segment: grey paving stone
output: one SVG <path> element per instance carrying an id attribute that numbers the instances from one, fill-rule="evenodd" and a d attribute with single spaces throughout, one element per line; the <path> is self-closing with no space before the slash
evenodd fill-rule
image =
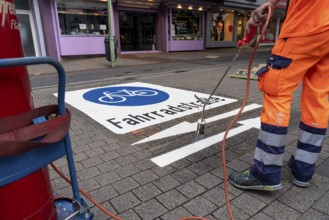
<path id="1" fill-rule="evenodd" d="M 254 215 L 266 206 L 266 204 L 255 198 L 245 193 L 244 193 L 239 196 L 235 198 L 231 202 L 231 204 L 240 209 L 241 209 L 247 213 L 251 216 Z"/>
<path id="2" fill-rule="evenodd" d="M 90 150 L 92 149 L 87 145 L 80 145 L 76 143 L 75 142 L 75 141 L 70 142 L 72 143 L 72 146 L 75 154 L 76 153 L 84 152 Z M 80 140 L 80 137 L 79 138 Z"/>
<path id="3" fill-rule="evenodd" d="M 222 162 L 221 158 L 219 156 L 215 155 L 212 156 L 207 158 L 203 160 L 202 161 L 210 166 L 214 168 L 217 168 L 221 166 Z"/>
<path id="4" fill-rule="evenodd" d="M 240 209 L 232 205 L 230 205 L 233 217 L 236 220 L 245 220 L 250 218 L 250 217 L 247 213 Z M 227 209 L 227 207 L 228 206 L 224 205 L 213 213 L 216 219 L 231 219 Z"/>
<path id="5" fill-rule="evenodd" d="M 197 175 L 188 169 L 186 168 L 182 168 L 184 169 L 181 169 L 171 174 L 172 178 L 173 177 L 177 180 L 182 183 L 185 183 L 197 177 Z"/>
<path id="6" fill-rule="evenodd" d="M 238 158 L 240 155 L 232 151 L 231 148 L 229 150 L 228 148 L 225 152 L 225 158 L 227 163 L 232 161 Z M 231 147 L 233 148 L 236 146 Z"/>
<path id="7" fill-rule="evenodd" d="M 119 217 L 125 220 L 142 220 L 136 213 L 134 210 L 128 210 L 128 211 L 123 213 L 119 215 Z"/>
<path id="8" fill-rule="evenodd" d="M 130 146 L 128 147 L 124 147 L 120 149 L 116 150 L 118 154 L 119 153 L 121 156 L 125 156 L 133 153 L 136 152 L 136 149 Z"/>
<path id="9" fill-rule="evenodd" d="M 109 185 L 90 192 L 90 196 L 98 202 L 101 203 L 117 196 L 118 194 L 111 185 Z"/>
<path id="10" fill-rule="evenodd" d="M 185 209 L 183 207 L 179 207 L 173 210 L 168 212 L 162 216 L 161 217 L 162 220 L 174 220 L 184 218 L 192 215 L 190 214 L 192 213 L 190 213 Z"/>
<path id="11" fill-rule="evenodd" d="M 265 193 L 261 191 L 248 191 L 244 192 L 259 200 L 267 204 L 269 204 L 280 197 L 288 190 L 290 190 L 290 188 L 288 188 L 284 187 L 284 188 L 280 190 L 271 192 Z M 234 188 L 234 186 L 229 187 L 232 188 Z"/>
<path id="12" fill-rule="evenodd" d="M 127 166 L 116 169 L 115 172 L 118 174 L 123 178 L 130 176 L 139 172 L 139 171 L 134 165 L 130 164 L 131 165 L 127 165 Z"/>
<path id="13" fill-rule="evenodd" d="M 119 168 L 121 166 L 118 163 L 112 160 L 111 161 L 105 162 L 101 164 L 97 165 L 97 168 L 103 173 L 107 173 L 114 170 Z"/>
<path id="14" fill-rule="evenodd" d="M 157 200 L 169 210 L 171 210 L 186 202 L 188 199 L 176 190 L 174 189 L 156 197 Z"/>
<path id="15" fill-rule="evenodd" d="M 163 192 L 151 183 L 145 185 L 133 190 L 133 192 L 140 200 L 144 202 L 146 201 L 154 198 L 162 193 Z"/>
<path id="16" fill-rule="evenodd" d="M 190 181 L 178 187 L 177 188 L 179 192 L 180 192 L 190 199 L 191 199 L 201 194 L 207 190 L 202 186 L 194 181 Z"/>
<path id="17" fill-rule="evenodd" d="M 323 213 L 329 216 L 329 210 L 328 206 L 329 202 L 329 192 L 327 192 L 322 198 L 315 203 L 313 207 L 314 209 Z"/>
<path id="18" fill-rule="evenodd" d="M 287 219 L 291 220 L 298 219 L 301 215 L 302 214 L 293 209 L 279 202 L 275 201 L 272 203 L 263 210 L 264 213 L 270 216 L 275 219 L 279 220 L 283 219 Z"/>
<path id="19" fill-rule="evenodd" d="M 128 165 L 137 161 L 137 159 L 131 155 L 127 155 L 127 156 L 120 157 L 114 160 L 116 161 L 116 162 L 122 166 L 124 166 Z"/>
<path id="20" fill-rule="evenodd" d="M 157 165 L 152 162 L 151 160 L 147 159 L 143 160 L 139 160 L 138 162 L 136 162 L 132 164 L 138 168 L 138 169 L 142 171 L 145 170 L 150 169 L 157 166 Z"/>
<path id="21" fill-rule="evenodd" d="M 208 172 L 202 175 L 195 179 L 196 183 L 197 182 L 204 187 L 208 189 L 210 189 L 222 183 L 223 181 L 217 177 Z"/>
<path id="22" fill-rule="evenodd" d="M 197 162 L 195 163 L 191 164 L 193 165 L 188 166 L 188 169 L 199 175 L 201 175 L 208 172 L 209 171 L 213 169 L 212 167 L 207 164 L 203 162 Z"/>
<path id="23" fill-rule="evenodd" d="M 201 154 L 199 154 L 195 153 L 197 154 L 193 154 L 185 158 L 188 160 L 194 163 L 202 160 L 206 159 L 207 157 Z"/>
<path id="24" fill-rule="evenodd" d="M 133 178 L 129 177 L 128 178 L 121 180 L 112 184 L 115 189 L 121 194 L 132 190 L 140 186 Z"/>
<path id="25" fill-rule="evenodd" d="M 216 210 L 216 206 L 207 200 L 200 196 L 193 199 L 187 203 L 182 206 L 185 208 L 194 215 L 197 216 L 205 216 Z"/>
<path id="26" fill-rule="evenodd" d="M 253 220 L 273 220 L 273 218 L 272 218 L 267 215 L 263 213 L 258 213 L 250 218 Z"/>
<path id="27" fill-rule="evenodd" d="M 94 141 L 93 143 L 89 145 L 92 149 L 90 151 L 86 151 L 84 152 L 88 157 L 92 157 L 100 155 L 106 152 L 101 148 L 99 146 L 95 146 L 95 145 Z M 100 142 L 95 142 L 98 143 Z"/>
<path id="28" fill-rule="evenodd" d="M 139 160 L 143 160 L 144 159 L 149 158 L 154 155 L 148 150 L 146 149 L 142 149 L 144 150 L 140 150 L 132 154 L 133 156 Z"/>
<path id="29" fill-rule="evenodd" d="M 154 181 L 153 184 L 158 187 L 158 188 L 164 192 L 165 192 L 172 189 L 176 187 L 181 184 L 177 181 L 177 180 L 169 175 L 168 175 Z"/>
<path id="30" fill-rule="evenodd" d="M 74 155 L 74 161 L 77 162 L 84 160 L 87 158 L 88 158 L 86 154 L 84 152 L 80 152 L 80 153 Z"/>
<path id="31" fill-rule="evenodd" d="M 110 152 L 105 153 L 101 155 L 100 154 L 100 158 L 104 161 L 109 161 L 120 157 L 120 154 L 116 153 L 118 152 L 112 151 Z"/>
<path id="32" fill-rule="evenodd" d="M 117 138 L 111 137 L 105 137 L 107 138 L 103 139 L 106 144 L 107 144 L 106 146 L 102 146 L 103 149 L 107 152 L 112 152 L 121 148 L 121 146 L 116 142 L 122 141 Z"/>
<path id="33" fill-rule="evenodd" d="M 150 170 L 145 170 L 147 171 L 143 171 L 132 176 L 140 185 L 144 185 L 145 184 L 153 181 L 159 178 L 159 177 Z"/>
<path id="34" fill-rule="evenodd" d="M 288 191 L 277 200 L 289 206 L 302 213 L 303 213 L 309 209 L 315 202 L 320 197 L 316 197 L 312 196 L 312 192 L 305 189 L 294 187 L 292 189 Z"/>
<path id="35" fill-rule="evenodd" d="M 156 166 L 151 169 L 155 174 L 156 174 L 161 177 L 162 177 L 174 172 L 175 171 L 177 170 L 171 166 L 160 167 Z M 136 166 L 138 167 L 137 164 Z"/>
<path id="36" fill-rule="evenodd" d="M 242 172 L 249 168 L 250 168 L 250 164 L 244 162 L 240 160 L 234 160 L 230 162 L 229 162 L 225 165 L 228 165 L 226 166 L 233 170 L 240 172 Z"/>
<path id="37" fill-rule="evenodd" d="M 118 174 L 112 171 L 111 172 L 105 173 L 100 175 L 94 178 L 98 181 L 97 182 L 102 186 L 105 186 L 109 184 L 120 180 L 121 179 L 122 179 Z"/>
<path id="38" fill-rule="evenodd" d="M 192 162 L 186 159 L 183 159 L 179 160 L 171 164 L 171 166 L 177 169 L 180 169 L 188 166 L 192 164 Z"/>
<path id="39" fill-rule="evenodd" d="M 95 206 L 91 208 L 91 211 L 94 215 L 94 219 L 92 220 L 110 220 L 114 219 L 112 218 L 98 208 L 98 207 Z M 99 204 L 102 206 L 113 215 L 118 216 L 118 215 L 117 211 L 113 208 L 109 202 L 105 201 L 105 202 Z"/>
<path id="40" fill-rule="evenodd" d="M 81 162 L 83 165 L 83 166 L 87 168 L 95 166 L 103 163 L 104 162 L 99 156 L 96 156 L 89 158 Z"/>
<path id="41" fill-rule="evenodd" d="M 100 171 L 95 167 L 91 167 L 86 169 L 85 169 L 77 172 L 77 177 L 78 175 L 79 179 L 84 180 L 91 178 L 92 178 L 99 175 L 100 173 Z"/>
<path id="42" fill-rule="evenodd" d="M 82 181 L 77 184 L 79 184 L 79 188 L 80 188 L 87 192 L 95 190 L 99 188 L 100 188 L 100 184 L 94 179 L 89 179 Z"/>
<path id="43" fill-rule="evenodd" d="M 300 220 L 329 220 L 329 215 L 318 211 L 313 209 L 310 209 L 306 211 L 299 219 Z"/>
<path id="44" fill-rule="evenodd" d="M 121 213 L 139 205 L 142 202 L 131 192 L 127 192 L 129 193 L 126 193 L 110 200 L 111 203 L 116 210 L 120 213 Z"/>
<path id="45" fill-rule="evenodd" d="M 222 188 L 218 187 L 216 187 L 208 191 L 203 194 L 202 193 L 202 198 L 203 197 L 214 204 L 218 207 L 220 207 L 226 204 L 226 201 L 225 192 Z"/>
<path id="46" fill-rule="evenodd" d="M 167 212 L 168 210 L 158 202 L 155 200 L 150 200 L 150 201 L 143 203 L 139 206 L 135 208 L 134 209 L 137 214 L 144 220 L 151 220 L 155 219 L 160 216 Z"/>

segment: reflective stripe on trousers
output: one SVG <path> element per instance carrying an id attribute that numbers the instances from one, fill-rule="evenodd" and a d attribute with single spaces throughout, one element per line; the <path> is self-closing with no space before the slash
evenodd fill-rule
<path id="1" fill-rule="evenodd" d="M 287 127 L 283 127 L 277 126 L 261 123 L 261 127 L 258 138 L 254 157 L 255 161 L 254 165 L 251 169 L 251 174 L 259 179 L 263 180 L 271 184 L 275 185 L 280 183 L 281 167 L 283 162 L 285 143 L 287 135 Z"/>
<path id="2" fill-rule="evenodd" d="M 315 128 L 308 126 L 301 122 L 299 129 L 299 136 L 297 145 L 292 155 L 288 164 L 295 178 L 300 181 L 307 182 L 311 179 L 314 173 L 315 169 L 316 162 L 319 156 L 326 133 L 326 129 Z"/>

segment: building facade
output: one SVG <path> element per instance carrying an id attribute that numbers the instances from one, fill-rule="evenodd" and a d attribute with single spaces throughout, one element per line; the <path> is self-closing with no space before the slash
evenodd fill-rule
<path id="1" fill-rule="evenodd" d="M 243 38 L 246 32 L 245 28 L 250 12 L 264 2 L 264 0 L 230 0 L 226 1 L 208 0 L 142 0 L 138 1 L 118 0 L 112 0 L 112 8 L 111 19 L 108 16 L 108 0 L 15 0 L 25 56 L 50 56 L 59 60 L 63 57 L 83 55 L 105 55 L 104 39 L 108 36 L 110 27 L 116 41 L 118 54 L 148 52 L 146 53 L 159 52 L 205 50 L 209 48 L 234 47 L 239 39 Z M 280 8 L 276 10 L 263 41 L 264 44 L 273 44 L 277 38 L 282 21 L 285 15 L 285 3 L 281 0 Z M 112 24 L 108 25 L 110 19 Z"/>

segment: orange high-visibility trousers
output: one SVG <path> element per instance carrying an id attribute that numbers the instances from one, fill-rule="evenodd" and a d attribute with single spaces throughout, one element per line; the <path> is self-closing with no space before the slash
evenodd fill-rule
<path id="1" fill-rule="evenodd" d="M 318 34 L 300 37 L 295 37 L 283 39 L 279 39 L 273 49 L 271 53 L 281 57 L 291 59 L 290 65 L 285 68 L 275 68 L 269 67 L 269 70 L 260 76 L 258 87 L 264 93 L 263 98 L 263 107 L 261 115 L 261 122 L 272 125 L 287 127 L 290 119 L 290 109 L 293 93 L 302 81 L 302 93 L 300 103 L 302 117 L 301 121 L 307 125 L 316 128 L 327 128 L 328 124 L 329 110 L 329 104 L 328 100 L 329 92 L 329 30 Z"/>

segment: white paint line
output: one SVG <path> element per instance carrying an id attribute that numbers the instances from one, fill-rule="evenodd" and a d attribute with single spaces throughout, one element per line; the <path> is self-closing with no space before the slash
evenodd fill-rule
<path id="1" fill-rule="evenodd" d="M 202 150 L 222 141 L 224 137 L 225 132 L 221 133 L 202 140 L 193 143 L 167 153 L 156 157 L 151 159 L 151 161 L 158 165 L 159 167 L 163 167 L 186 157 Z M 237 122 L 240 124 L 242 124 L 242 126 L 233 129 L 232 128 L 228 134 L 227 138 L 234 136 L 248 130 L 252 128 L 256 128 L 259 129 L 260 127 L 260 118 L 258 117 L 256 118 L 255 118 Z"/>
<path id="2" fill-rule="evenodd" d="M 191 132 L 196 131 L 197 127 L 197 122 L 192 123 L 184 121 L 176 125 L 164 130 L 146 138 L 132 144 L 133 145 L 144 143 L 169 137 L 183 134 Z M 238 113 L 240 109 L 236 109 L 229 112 L 218 115 L 205 119 L 207 123 L 209 123 L 223 119 L 234 116 Z M 261 107 L 263 105 L 255 104 L 246 105 L 243 111 L 244 112 L 250 111 Z"/>

